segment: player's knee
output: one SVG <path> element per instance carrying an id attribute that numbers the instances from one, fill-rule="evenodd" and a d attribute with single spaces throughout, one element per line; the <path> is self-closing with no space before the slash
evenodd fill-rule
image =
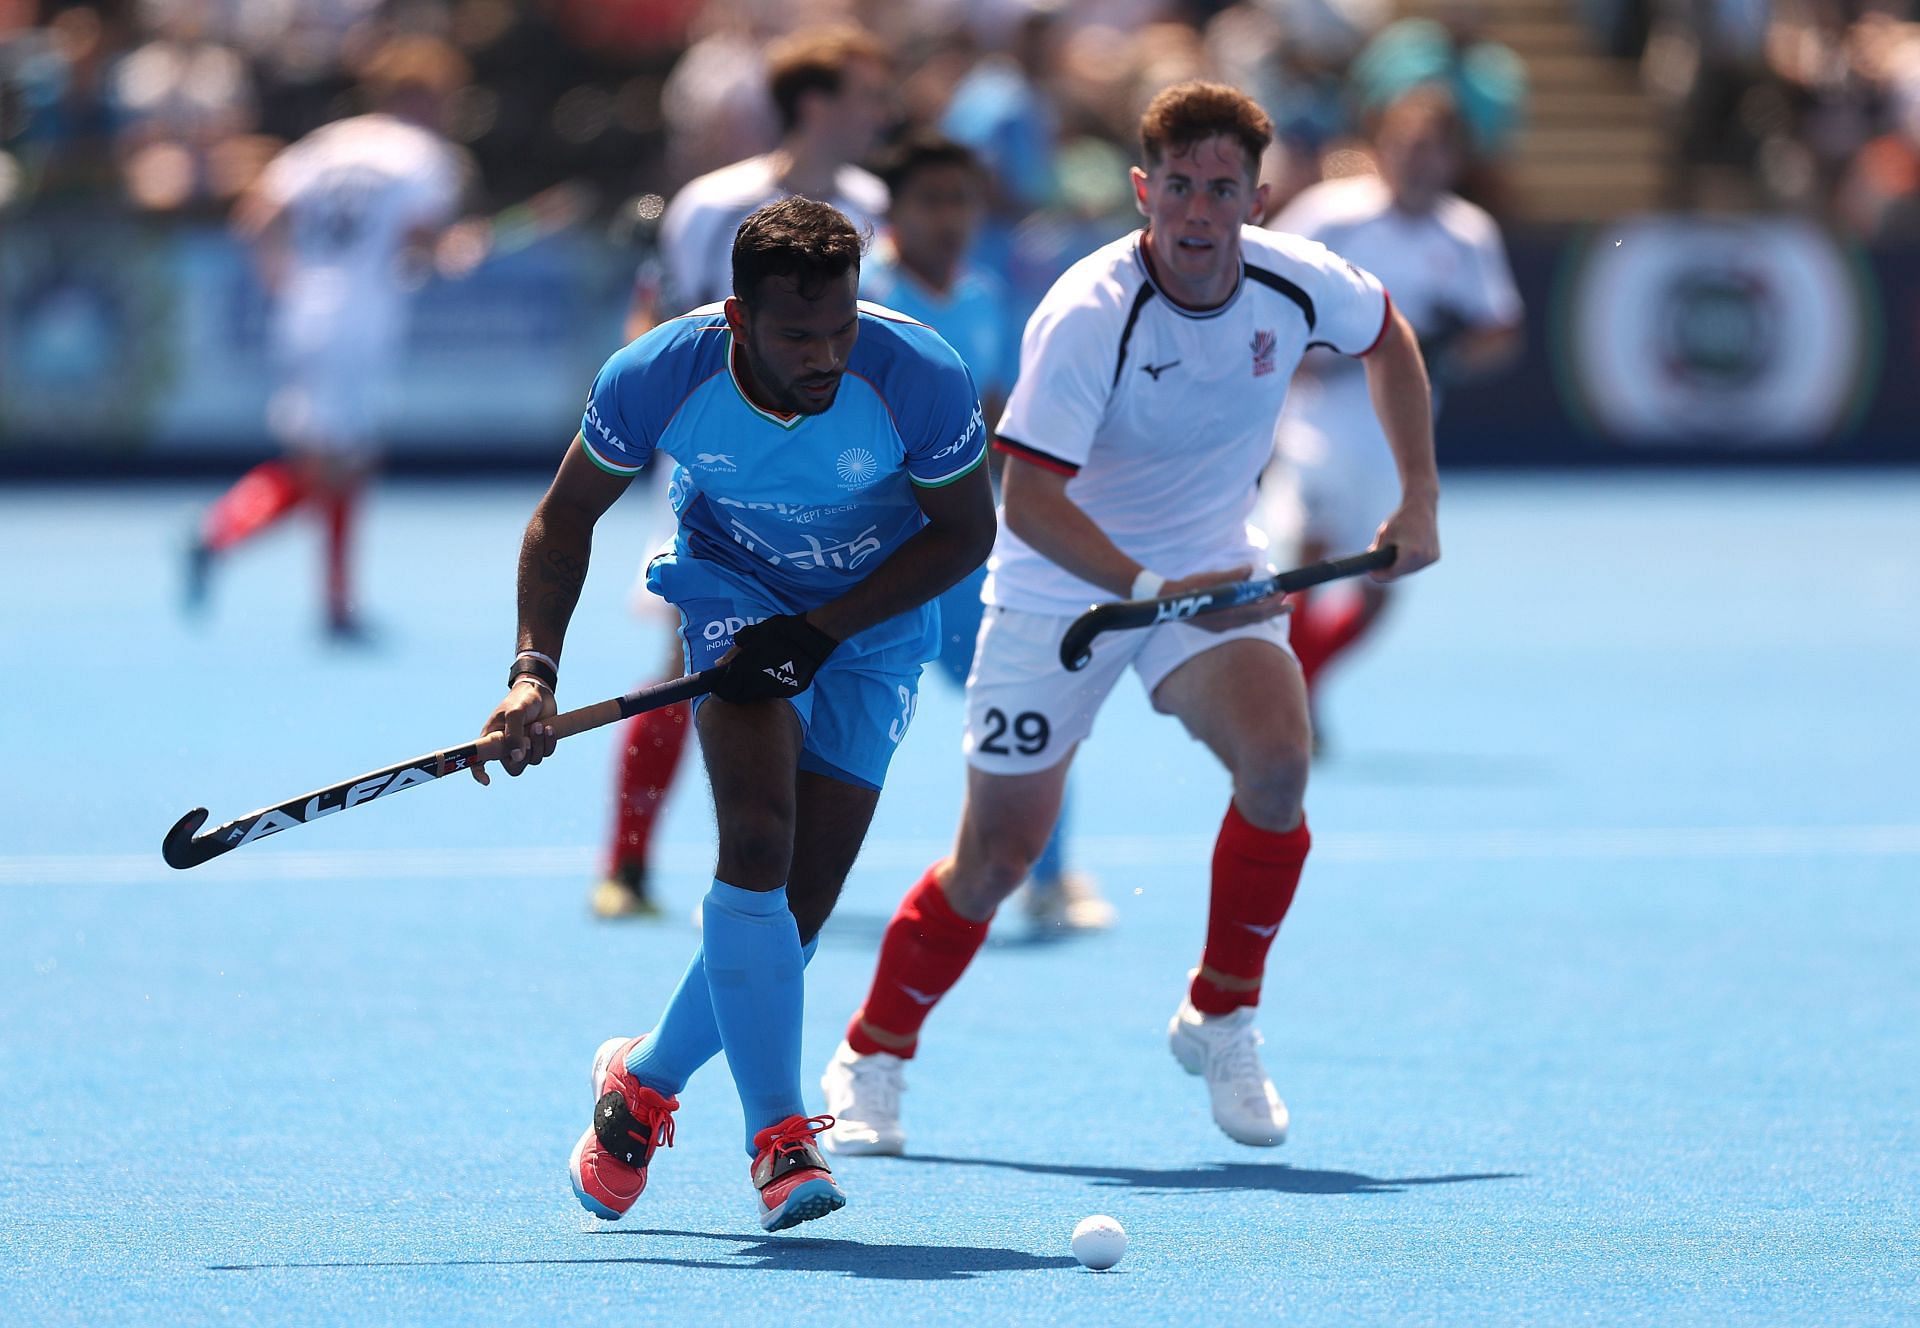
<path id="1" fill-rule="evenodd" d="M 725 816 L 720 836 L 720 852 L 724 874 L 730 872 L 747 880 L 784 880 L 788 874 L 793 848 L 794 828 L 791 813 L 770 807 L 757 807 Z"/>
<path id="2" fill-rule="evenodd" d="M 1304 798 L 1310 763 L 1310 748 L 1305 740 L 1275 738 L 1255 744 L 1242 754 L 1233 771 L 1236 798 L 1242 802 L 1244 810 L 1262 822 L 1284 821 L 1297 811 Z"/>
<path id="3" fill-rule="evenodd" d="M 1025 880 L 1044 850 L 1049 828 L 1027 825 L 1001 827 L 983 838 L 980 848 L 979 861 L 986 884 L 997 900 L 1005 898 Z"/>

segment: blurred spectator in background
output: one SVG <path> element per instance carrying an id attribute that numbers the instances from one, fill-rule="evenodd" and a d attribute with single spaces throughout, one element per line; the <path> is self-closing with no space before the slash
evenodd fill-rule
<path id="1" fill-rule="evenodd" d="M 1901 43 L 1889 77 L 1889 131 L 1867 143 L 1852 164 L 1841 195 L 1842 218 L 1856 235 L 1876 242 L 1920 241 L 1920 34 L 1909 32 Z"/>
<path id="2" fill-rule="evenodd" d="M 275 158 L 238 209 L 235 223 L 255 248 L 262 278 L 273 303 L 269 333 L 280 381 L 271 402 L 269 426 L 287 452 L 254 468 L 206 512 L 190 548 L 187 584 L 188 607 L 203 607 L 213 565 L 229 551 L 303 505 L 315 510 L 324 525 L 326 628 L 333 640 L 355 641 L 365 634 L 350 585 L 349 542 L 358 494 L 374 463 L 375 431 L 383 389 L 392 381 L 404 340 L 408 299 L 423 264 L 455 217 L 470 175 L 465 160 L 437 131 L 448 98 L 468 80 L 467 64 L 450 47 L 430 37 L 401 37 L 384 45 L 369 58 L 362 78 L 371 112 L 322 127 Z"/>
<path id="3" fill-rule="evenodd" d="M 1675 144 L 1680 161 L 1675 177 L 1677 203 L 1688 206 L 1699 200 L 1697 185 L 1713 172 L 1728 173 L 1751 179 L 1763 130 L 1748 96 L 1764 82 L 1770 0 L 1663 0 L 1657 12 L 1642 63 L 1647 87 L 1664 102 L 1676 124 Z"/>
<path id="4" fill-rule="evenodd" d="M 1004 54 L 990 53 L 977 60 L 954 89 L 939 128 L 952 139 L 973 149 L 984 166 L 990 214 L 1005 226 L 1047 204 L 1054 186 L 1054 150 L 1059 120 L 1045 87 L 1059 35 L 1054 10 L 1036 3 L 1015 25 L 1011 48 Z"/>
<path id="5" fill-rule="evenodd" d="M 803 31 L 773 44 L 766 53 L 766 84 L 784 133 L 774 149 L 694 179 L 667 206 L 660 228 L 660 263 L 643 262 L 628 320 L 628 339 L 642 335 L 662 319 L 727 298 L 732 292 L 731 248 L 740 221 L 763 205 L 794 193 L 830 203 L 870 235 L 887 209 L 886 186 L 855 163 L 872 153 L 894 117 L 888 49 L 862 28 L 839 26 Z M 602 918 L 658 916 L 649 885 L 651 836 L 686 745 L 690 704 L 683 703 L 638 714 L 625 725 L 617 781 L 615 823 L 604 874 L 590 896 L 592 910 Z M 661 677 L 677 676 L 683 662 L 675 640 Z M 635 597 L 650 612 L 664 605 L 656 596 Z"/>
<path id="6" fill-rule="evenodd" d="M 113 75 L 115 100 L 122 113 L 120 144 L 128 196 L 137 208 L 150 211 L 175 211 L 205 205 L 224 213 L 271 153 L 271 146 L 248 151 L 246 135 L 257 122 L 251 70 L 239 51 L 221 43 L 207 29 L 206 4 L 174 3 L 154 6 L 158 16 L 152 37 L 117 63 Z"/>
<path id="7" fill-rule="evenodd" d="M 81 5 L 58 12 L 42 30 L 16 25 L 22 17 L 31 18 L 32 4 L 0 6 L 0 97 L 0 209 L 13 200 L 31 198 L 42 202 L 95 201 L 117 192 L 118 170 L 114 148 L 123 117 L 112 93 L 110 77 L 115 35 L 96 8 Z"/>
<path id="8" fill-rule="evenodd" d="M 886 230 L 861 265 L 861 296 L 933 327 L 957 351 L 972 373 L 987 420 L 997 419 L 1011 389 L 1018 363 L 1018 346 L 1008 327 L 1009 292 L 998 277 L 967 259 L 985 211 L 987 177 L 979 159 L 967 146 L 929 134 L 907 138 L 887 155 L 881 168 L 890 199 Z M 1110 925 L 1114 912 L 1085 873 L 1068 871 L 1066 851 L 1067 816 L 1065 806 L 1022 894 L 1026 916 L 1039 925 L 1092 930 Z M 965 687 L 984 610 L 980 592 L 988 574 L 985 565 L 938 597 L 942 645 L 936 662 L 956 688 Z"/>
<path id="9" fill-rule="evenodd" d="M 1327 181 L 1304 191 L 1271 225 L 1316 240 L 1377 276 L 1418 337 L 1437 396 L 1442 385 L 1485 376 L 1511 364 L 1521 349 L 1522 306 L 1497 225 L 1487 212 L 1452 192 L 1467 159 L 1469 132 L 1447 85 L 1435 84 L 1401 93 L 1380 113 L 1373 144 L 1379 173 Z M 1286 398 L 1276 433 L 1276 458 L 1262 487 L 1266 526 L 1280 541 L 1299 545 L 1298 564 L 1365 549 L 1401 500 L 1396 463 L 1374 411 L 1364 367 L 1352 358 L 1317 349 L 1308 353 Z M 1366 635 L 1395 591 L 1361 577 L 1339 587 L 1297 598 L 1290 639 L 1312 698 L 1324 667 Z"/>

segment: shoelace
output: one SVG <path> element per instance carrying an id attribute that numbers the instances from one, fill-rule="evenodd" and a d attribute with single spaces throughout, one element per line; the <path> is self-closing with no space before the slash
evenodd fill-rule
<path id="1" fill-rule="evenodd" d="M 883 1063 L 876 1057 L 862 1057 L 851 1066 L 857 1092 L 863 1102 L 885 1114 L 897 1116 L 899 1112 L 899 1095 L 905 1091 L 904 1077 L 899 1062 Z"/>
<path id="2" fill-rule="evenodd" d="M 1263 1039 L 1257 1029 L 1247 1028 L 1242 1035 L 1223 1040 L 1215 1046 L 1213 1064 L 1219 1069 L 1219 1077 L 1226 1080 L 1240 1081 L 1256 1086 L 1264 1084 L 1267 1076 L 1257 1054 Z"/>
<path id="3" fill-rule="evenodd" d="M 790 1118 L 791 1123 L 784 1123 L 776 1127 L 768 1142 L 768 1148 L 777 1153 L 793 1147 L 806 1147 L 811 1145 L 814 1137 L 832 1128 L 836 1118 L 828 1114 L 804 1119 Z"/>
<path id="4" fill-rule="evenodd" d="M 651 1133 L 653 1146 L 658 1147 L 672 1147 L 674 1143 L 675 1127 L 672 1111 L 678 1107 L 677 1099 L 666 1099 L 667 1105 L 657 1106 L 643 1099 L 642 1109 L 634 1113 L 637 1123 L 644 1124 Z M 628 1136 L 645 1145 L 648 1139 L 630 1130 Z M 629 1111 L 633 1111 L 633 1104 L 629 1101 Z"/>

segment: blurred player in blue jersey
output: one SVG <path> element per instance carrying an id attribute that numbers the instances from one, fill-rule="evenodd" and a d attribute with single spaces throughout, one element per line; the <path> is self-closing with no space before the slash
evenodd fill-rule
<path id="1" fill-rule="evenodd" d="M 894 112 L 889 52 L 875 37 L 853 26 L 804 29 L 772 44 L 767 53 L 767 88 L 784 129 L 777 148 L 694 179 L 678 192 L 660 219 L 658 256 L 642 263 L 628 316 L 627 336 L 635 339 L 658 322 L 662 303 L 670 313 L 724 299 L 731 289 L 730 244 L 742 219 L 767 203 L 796 194 L 830 203 L 863 232 L 871 232 L 886 208 L 886 190 L 880 180 L 854 163 L 869 155 Z M 623 726 L 613 829 L 603 874 L 591 894 L 591 909 L 602 918 L 659 916 L 649 883 L 652 836 L 685 747 L 688 707 L 679 705 L 636 715 Z"/>
<path id="2" fill-rule="evenodd" d="M 569 1159 L 575 1193 L 591 1214 L 613 1221 L 638 1199 L 656 1146 L 672 1143 L 677 1096 L 694 1070 L 723 1049 L 741 1098 L 760 1225 L 774 1231 L 834 1212 L 846 1202 L 813 1140 L 832 1118 L 807 1116 L 799 1082 L 804 966 L 864 838 L 890 759 L 912 720 L 920 667 L 938 648 L 932 599 L 982 563 L 996 531 L 977 393 L 964 363 L 930 328 L 857 300 L 862 238 L 828 204 L 792 197 L 759 209 L 741 224 L 733 246 L 733 298 L 666 322 L 614 355 L 596 379 L 580 432 L 527 527 L 518 572 L 518 647 L 507 693 L 482 730 L 505 733 L 510 775 L 551 753 L 562 640 L 585 577 L 593 527 L 656 451 L 672 457 L 676 539 L 649 566 L 649 586 L 677 608 L 687 670 L 720 669 L 717 683 L 693 712 L 718 814 L 718 862 L 704 905 L 704 942 L 651 1033 L 607 1039 L 592 1060 L 593 1120 Z"/>
<path id="3" fill-rule="evenodd" d="M 933 135 L 915 135 L 893 148 L 880 167 L 891 200 L 887 229 L 862 267 L 862 295 L 930 325 L 952 345 L 973 372 L 988 418 L 997 418 L 1017 371 L 1017 346 L 1005 316 L 1010 295 L 994 276 L 967 261 L 983 214 L 986 180 L 978 157 L 966 146 Z M 1024 891 L 1025 912 L 1037 924 L 1087 930 L 1110 926 L 1114 912 L 1085 873 L 1067 871 L 1064 809 Z M 980 593 L 987 574 L 984 567 L 940 597 L 941 641 L 938 664 L 957 688 L 966 684 L 983 615 Z"/>

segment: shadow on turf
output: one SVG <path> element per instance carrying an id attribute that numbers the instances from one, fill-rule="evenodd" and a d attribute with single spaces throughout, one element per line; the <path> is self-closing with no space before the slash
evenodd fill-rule
<path id="1" fill-rule="evenodd" d="M 649 1265 L 721 1270 L 767 1270 L 840 1274 L 861 1279 L 945 1281 L 970 1279 L 981 1274 L 1073 1268 L 1077 1261 L 1067 1256 L 1041 1256 L 1004 1248 L 933 1245 L 869 1244 L 854 1241 L 788 1236 L 775 1237 L 610 1226 L 593 1233 L 595 1239 L 611 1236 L 642 1237 L 721 1242 L 741 1246 L 715 1258 L 624 1255 L 598 1257 L 309 1262 L 211 1265 L 209 1272 L 277 1271 L 295 1269 L 347 1269 L 516 1266 Z"/>
<path id="2" fill-rule="evenodd" d="M 1170 1191 L 1259 1191 L 1313 1195 L 1380 1194 L 1401 1192 L 1413 1187 L 1520 1178 L 1524 1173 L 1467 1173 L 1451 1175 L 1381 1178 L 1353 1172 L 1299 1168 L 1283 1163 L 1212 1163 L 1190 1168 L 1166 1170 L 1058 1164 L 930 1155 L 909 1155 L 895 1160 L 914 1163 L 1006 1169 L 1041 1175 L 1086 1179 L 1105 1186 Z"/>

